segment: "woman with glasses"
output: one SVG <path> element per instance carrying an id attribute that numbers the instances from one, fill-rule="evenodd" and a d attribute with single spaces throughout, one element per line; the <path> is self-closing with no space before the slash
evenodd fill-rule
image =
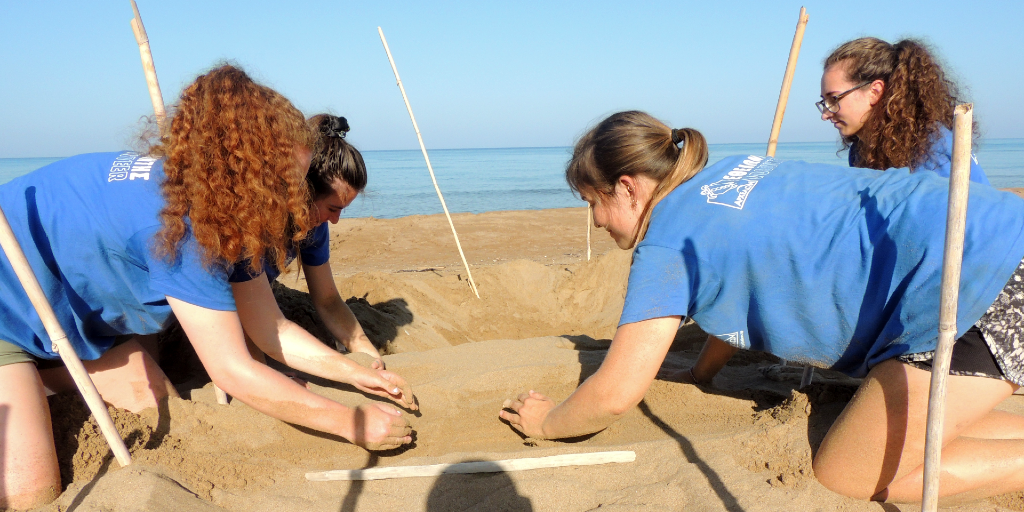
<path id="1" fill-rule="evenodd" d="M 854 498 L 902 502 L 921 500 L 925 425 L 933 355 L 936 345 L 945 225 L 931 220 L 945 210 L 949 182 L 933 173 L 898 169 L 882 172 L 752 156 L 729 156 L 709 166 L 706 139 L 694 129 L 673 129 L 643 112 L 620 112 L 601 122 L 578 141 L 565 173 L 570 187 L 593 206 L 595 224 L 606 229 L 621 249 L 634 249 L 620 323 L 601 367 L 561 403 L 532 390 L 506 399 L 498 416 L 523 435 L 543 439 L 571 438 L 600 431 L 631 411 L 643 398 L 660 368 L 684 317 L 690 317 L 710 336 L 692 368 L 665 377 L 708 385 L 738 349 L 755 350 L 864 378 L 861 386 L 814 451 L 814 476 L 829 489 Z M 1024 201 L 1013 194 L 972 182 L 957 314 L 958 333 L 948 382 L 940 493 L 969 500 L 1024 489 L 1024 417 L 993 409 L 1024 383 L 1024 210 Z"/>
<path id="2" fill-rule="evenodd" d="M 909 168 L 915 171 L 930 170 L 948 178 L 951 163 L 953 108 L 962 101 L 958 87 L 948 79 L 936 59 L 922 43 L 909 39 L 890 44 L 877 38 L 866 37 L 847 42 L 837 48 L 825 61 L 821 84 L 821 101 L 815 103 L 823 120 L 831 121 L 840 134 L 844 147 L 849 148 L 849 162 L 851 166 L 883 170 L 891 168 Z M 976 159 L 972 158 L 971 181 L 990 184 Z"/>

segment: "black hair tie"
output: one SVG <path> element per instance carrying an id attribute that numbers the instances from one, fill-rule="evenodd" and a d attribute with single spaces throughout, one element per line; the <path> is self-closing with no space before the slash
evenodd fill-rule
<path id="1" fill-rule="evenodd" d="M 681 135 L 681 131 L 676 129 L 671 129 L 671 139 L 674 145 L 678 146 L 683 140 Z"/>
<path id="2" fill-rule="evenodd" d="M 350 129 L 349 125 L 345 117 L 328 116 L 327 121 L 323 127 L 324 129 L 324 135 L 329 137 L 344 138 Z"/>

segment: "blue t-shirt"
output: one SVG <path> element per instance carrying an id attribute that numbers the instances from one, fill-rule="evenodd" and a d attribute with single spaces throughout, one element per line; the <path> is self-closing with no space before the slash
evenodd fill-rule
<path id="1" fill-rule="evenodd" d="M 933 137 L 933 141 L 926 160 L 913 171 L 919 171 L 923 170 L 932 171 L 948 179 L 950 177 L 953 140 L 953 133 L 944 126 L 940 126 L 938 133 Z M 970 181 L 986 185 L 991 185 L 979 163 L 976 157 L 972 152 L 971 157 Z M 855 166 L 855 161 L 858 155 L 858 145 L 855 141 L 849 150 L 848 160 L 851 167 Z"/>
<path id="2" fill-rule="evenodd" d="M 82 359 L 94 360 L 110 347 L 116 335 L 157 333 L 172 315 L 166 296 L 214 310 L 234 311 L 235 307 L 225 265 L 207 269 L 202 263 L 200 247 L 187 232 L 176 261 L 168 262 L 153 253 L 152 242 L 161 225 L 158 215 L 165 203 L 159 187 L 164 175 L 161 161 L 132 152 L 86 154 L 61 160 L 0 186 L 0 205 L 72 345 Z M 0 337 L 35 356 L 50 359 L 60 357 L 51 350 L 48 336 L 5 255 L 0 254 Z"/>
<path id="3" fill-rule="evenodd" d="M 286 267 L 293 261 L 298 253 L 303 264 L 309 266 L 319 266 L 327 262 L 330 256 L 329 239 L 329 228 L 327 222 L 323 222 L 312 230 L 301 244 L 297 252 L 292 246 L 287 250 L 286 259 Z M 245 282 L 253 279 L 265 273 L 269 281 L 273 282 L 282 272 L 273 262 L 265 259 L 263 263 L 263 272 L 253 274 L 249 268 L 250 260 L 245 260 L 233 266 L 230 278 L 230 282 Z"/>
<path id="4" fill-rule="evenodd" d="M 937 336 L 941 273 L 949 181 L 933 173 L 911 173 L 904 168 L 883 172 L 750 156 L 725 157 L 676 188 L 654 208 L 646 237 L 635 249 L 621 324 L 674 315 L 691 316 L 705 331 L 737 347 L 769 352 L 783 358 L 862 376 L 876 363 L 901 354 L 935 350 Z M 957 323 L 960 336 L 985 313 L 1024 256 L 1024 201 L 1013 194 L 971 182 Z"/>

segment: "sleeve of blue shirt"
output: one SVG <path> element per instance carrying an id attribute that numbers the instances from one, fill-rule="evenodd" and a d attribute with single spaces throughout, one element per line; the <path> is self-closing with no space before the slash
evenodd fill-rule
<path id="1" fill-rule="evenodd" d="M 928 170 L 936 172 L 938 175 L 949 178 L 951 171 L 951 162 L 953 146 L 953 135 L 951 131 L 943 127 L 940 131 L 931 149 L 928 159 L 922 164 L 920 168 L 914 170 Z M 985 173 L 977 161 L 975 154 L 972 152 L 970 160 L 970 181 L 986 185 L 991 185 Z"/>
<path id="2" fill-rule="evenodd" d="M 641 244 L 634 252 L 623 310 L 619 325 L 668 316 L 687 316 L 693 314 L 690 310 L 695 297 L 693 290 L 711 283 L 700 283 L 699 274 L 694 274 L 697 267 L 693 261 L 687 261 L 684 251 L 653 245 Z"/>
<path id="3" fill-rule="evenodd" d="M 226 270 L 215 265 L 211 268 L 206 268 L 203 264 L 199 246 L 192 237 L 188 236 L 182 244 L 176 261 L 170 262 L 159 256 L 154 255 L 152 250 L 144 251 L 150 275 L 150 285 L 153 290 L 188 303 L 210 309 L 224 311 L 236 311 L 236 306 L 227 276 Z M 134 238 L 143 237 L 147 246 L 159 228 L 158 226 L 139 233 Z"/>
<path id="4" fill-rule="evenodd" d="M 330 253 L 328 224 L 324 222 L 313 229 L 302 243 L 299 252 L 300 257 L 303 264 L 311 267 L 323 265 L 329 260 Z M 269 281 L 273 282 L 282 273 L 272 261 L 264 261 L 263 271 L 254 273 L 249 268 L 249 260 L 247 259 L 239 263 L 235 264 L 231 270 L 228 280 L 233 283 L 247 282 L 260 276 L 266 274 Z M 295 252 L 292 248 L 286 256 L 286 266 L 294 260 Z"/>
<path id="5" fill-rule="evenodd" d="M 322 265 L 328 261 L 330 256 L 330 249 L 329 242 L 330 238 L 328 222 L 324 222 L 318 226 L 313 230 L 300 250 L 300 256 L 303 264 L 311 267 Z"/>

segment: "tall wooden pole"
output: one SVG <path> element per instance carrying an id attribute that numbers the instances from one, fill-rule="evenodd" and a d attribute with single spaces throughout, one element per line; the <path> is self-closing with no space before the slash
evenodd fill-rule
<path id="1" fill-rule="evenodd" d="M 55 314 L 10 226 L 5 214 L 0 209 L 0 245 L 45 328 L 52 345 L 52 350 L 58 353 L 96 420 L 103 435 L 120 465 L 125 466 L 131 463 L 130 455 L 115 427 L 104 402 L 80 359 L 74 350 Z"/>
<path id="2" fill-rule="evenodd" d="M 593 210 L 592 206 L 588 205 L 587 233 L 587 261 L 590 261 L 591 257 L 591 234 L 593 222 Z"/>
<path id="3" fill-rule="evenodd" d="M 139 48 L 143 68 L 157 123 L 162 132 L 165 128 L 164 124 L 166 115 L 161 91 L 159 85 L 151 52 L 147 33 L 146 32 L 135 0 L 131 0 L 134 17 L 131 21 L 131 26 Z"/>
<path id="4" fill-rule="evenodd" d="M 929 396 L 924 464 L 922 512 L 933 512 L 937 510 L 947 377 L 949 372 L 951 356 L 957 330 L 956 322 L 969 186 L 973 115 L 973 104 L 961 104 L 954 109 L 954 135 L 950 179 L 950 186 L 942 276 L 938 343 L 934 354 Z"/>
<path id="5" fill-rule="evenodd" d="M 773 121 L 766 153 L 770 158 L 775 156 L 778 139 L 796 67 L 804 33 L 809 18 L 804 7 L 800 7 L 798 20 L 786 68 L 778 102 Z M 813 367 L 805 365 L 801 379 L 800 390 L 813 382 Z M 783 366 L 788 365 L 787 361 L 783 360 Z"/>
<path id="6" fill-rule="evenodd" d="M 788 60 L 786 69 L 769 139 L 766 155 L 770 157 L 775 156 L 777 142 L 788 100 L 789 93 L 791 86 L 800 50 L 805 29 L 809 18 L 804 7 L 801 7 L 797 25 Z"/>
<path id="7" fill-rule="evenodd" d="M 132 29 L 139 47 L 142 65 L 156 120 L 162 135 L 167 128 L 166 123 L 166 114 L 162 94 L 157 77 L 148 37 L 145 29 L 135 0 L 130 0 L 134 15 L 131 24 Z M 228 405 L 228 398 L 225 392 L 214 384 L 214 389 L 218 404 Z"/>
<path id="8" fill-rule="evenodd" d="M 452 231 L 460 256 L 467 272 L 469 282 L 477 298 L 481 297 L 480 296 L 474 281 L 467 261 L 464 255 L 459 239 L 442 194 L 437 183 L 423 140 L 398 72 L 384 35 L 382 29 L 378 26 L 378 32 L 385 49 L 399 88 L 408 111 L 422 151 L 432 181 L 441 203 L 442 207 Z"/>

